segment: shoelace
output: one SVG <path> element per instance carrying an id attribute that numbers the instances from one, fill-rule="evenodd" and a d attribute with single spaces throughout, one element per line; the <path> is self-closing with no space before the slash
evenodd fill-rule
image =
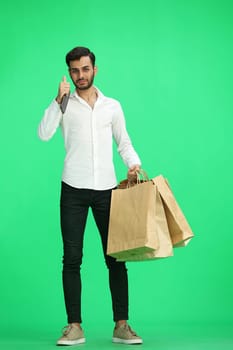
<path id="1" fill-rule="evenodd" d="M 72 325 L 68 325 L 64 327 L 63 326 L 62 332 L 64 336 L 68 335 L 72 328 Z"/>
<path id="2" fill-rule="evenodd" d="M 125 329 L 129 331 L 133 336 L 137 336 L 137 335 L 131 328 L 127 323 L 125 326 Z"/>
<path id="3" fill-rule="evenodd" d="M 133 335 L 137 337 L 137 335 L 128 324 L 128 329 L 132 335 Z"/>

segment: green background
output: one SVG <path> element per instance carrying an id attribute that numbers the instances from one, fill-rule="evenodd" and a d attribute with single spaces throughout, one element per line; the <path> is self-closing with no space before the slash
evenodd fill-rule
<path id="1" fill-rule="evenodd" d="M 144 337 L 146 349 L 206 349 L 208 345 L 213 349 L 232 348 L 233 320 L 232 202 L 233 110 L 232 104 L 233 52 L 233 1 L 202 0 L 106 1 L 44 1 L 14 0 L 1 5 L 0 17 L 1 29 L 1 119 L 0 156 L 1 162 L 0 279 L 0 319 L 1 349 L 16 349 L 19 343 L 37 348 L 52 347 L 66 321 L 61 284 L 61 270 L 62 248 L 59 223 L 59 193 L 64 154 L 63 140 L 59 131 L 50 142 L 41 142 L 37 135 L 37 128 L 45 109 L 56 94 L 59 82 L 67 70 L 63 56 L 77 45 L 89 46 L 96 54 L 99 71 L 95 83 L 105 94 L 121 101 L 125 113 L 128 130 L 134 145 L 142 160 L 143 167 L 151 178 L 160 174 L 166 176 L 195 234 L 195 239 L 185 248 L 176 250 L 174 257 L 159 261 L 128 264 L 130 287 L 130 318 L 132 326 Z M 90 212 L 85 239 L 85 253 L 82 271 L 83 281 L 83 325 L 92 350 L 98 344 L 106 349 L 111 346 L 110 339 L 113 326 L 106 271 L 97 230 Z M 127 170 L 116 152 L 115 158 L 118 180 L 125 178 Z"/>

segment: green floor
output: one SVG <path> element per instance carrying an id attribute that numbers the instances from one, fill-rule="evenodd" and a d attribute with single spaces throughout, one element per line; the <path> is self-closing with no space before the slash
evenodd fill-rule
<path id="1" fill-rule="evenodd" d="M 218 325 L 212 326 L 208 325 L 200 326 L 165 326 L 161 327 L 157 326 L 154 328 L 148 325 L 144 325 L 140 331 L 140 335 L 143 337 L 144 345 L 137 345 L 136 348 L 141 348 L 149 350 L 211 350 L 233 350 L 233 326 L 229 326 Z M 35 350 L 44 349 L 56 349 L 55 344 L 55 340 L 59 334 L 56 332 L 49 332 L 45 329 L 33 330 L 33 326 L 30 330 L 21 331 L 18 335 L 10 335 L 10 329 L 2 334 L 0 341 L 0 350 L 14 350 L 19 349 L 26 350 L 31 349 Z M 87 350 L 104 349 L 122 349 L 132 347 L 132 346 L 111 343 L 111 332 L 109 327 L 104 329 L 99 325 L 97 328 L 92 326 L 85 333 L 87 339 L 86 344 L 71 347 L 74 348 L 79 348 Z"/>

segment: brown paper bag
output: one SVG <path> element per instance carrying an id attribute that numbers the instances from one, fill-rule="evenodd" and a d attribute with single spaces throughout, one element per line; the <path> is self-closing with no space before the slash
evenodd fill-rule
<path id="1" fill-rule="evenodd" d="M 181 247 L 186 246 L 194 235 L 186 219 L 175 198 L 170 187 L 167 182 L 162 175 L 161 175 L 151 179 L 157 186 L 162 199 L 164 207 L 167 220 L 168 226 L 172 241 L 174 247 Z"/>
<path id="2" fill-rule="evenodd" d="M 130 257 L 147 253 L 152 252 L 159 247 L 158 237 L 157 233 L 159 228 L 160 223 L 156 223 L 156 203 L 155 198 L 154 185 L 152 181 L 137 183 L 135 186 L 123 189 L 117 189 L 112 191 L 109 227 L 108 237 L 107 254 L 116 258 L 124 259 L 125 256 Z M 164 222 L 166 219 L 164 216 Z"/>
<path id="3" fill-rule="evenodd" d="M 155 198 L 155 218 L 156 232 L 158 239 L 159 245 L 158 249 L 151 252 L 147 252 L 142 254 L 130 255 L 125 254 L 124 257 L 120 258 L 120 253 L 116 261 L 140 261 L 151 260 L 173 256 L 173 247 L 167 223 L 164 209 L 161 198 L 156 185 L 153 186 Z"/>

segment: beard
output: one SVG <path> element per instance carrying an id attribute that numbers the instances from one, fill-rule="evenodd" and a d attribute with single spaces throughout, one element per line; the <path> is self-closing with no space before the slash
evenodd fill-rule
<path id="1" fill-rule="evenodd" d="M 92 76 L 91 76 L 90 80 L 88 80 L 87 79 L 86 84 L 80 85 L 79 83 L 83 81 L 85 81 L 85 79 L 80 79 L 76 81 L 73 81 L 73 82 L 75 86 L 78 90 L 86 90 L 90 88 L 93 84 L 94 80 L 94 72 Z"/>

